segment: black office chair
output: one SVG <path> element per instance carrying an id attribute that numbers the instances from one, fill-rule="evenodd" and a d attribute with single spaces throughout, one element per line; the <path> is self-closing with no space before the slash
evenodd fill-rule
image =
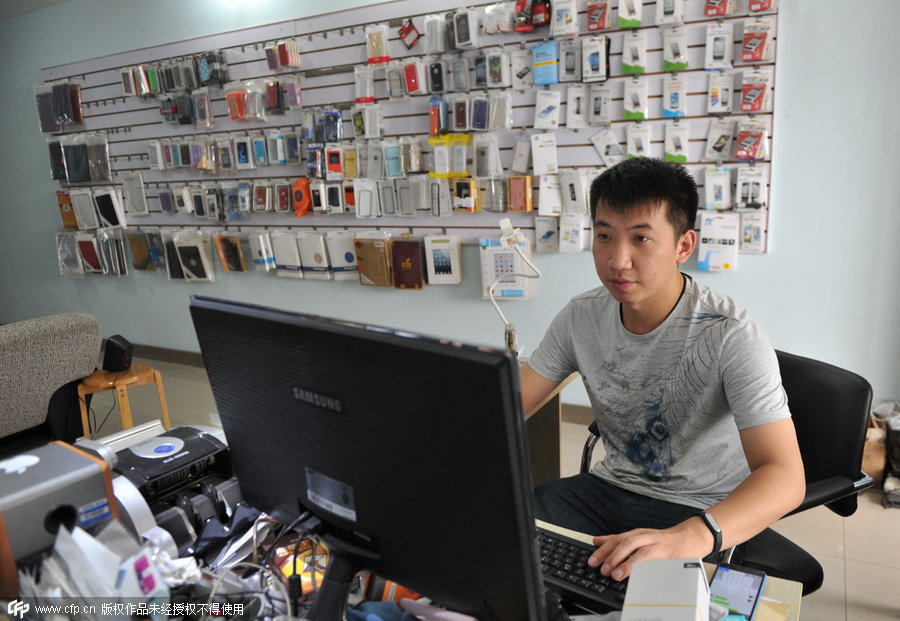
<path id="1" fill-rule="evenodd" d="M 861 468 L 872 395 L 871 385 L 859 375 L 822 362 L 776 350 L 782 379 L 795 427 L 806 476 L 806 494 L 802 504 L 788 515 L 823 504 L 840 516 L 847 517 L 857 511 L 857 494 L 875 483 Z M 824 576 L 823 568 L 814 557 L 792 542 L 768 528 L 745 543 L 739 564 L 764 570 L 769 575 L 801 582 L 804 596 L 821 587 Z M 596 424 L 592 422 L 582 456 L 581 472 L 590 471 L 593 450 L 599 434 Z"/>

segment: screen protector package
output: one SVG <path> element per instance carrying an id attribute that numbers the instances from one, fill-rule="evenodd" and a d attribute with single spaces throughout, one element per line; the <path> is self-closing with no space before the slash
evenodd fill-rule
<path id="1" fill-rule="evenodd" d="M 707 25 L 705 56 L 705 69 L 710 70 L 723 70 L 732 68 L 734 56 L 734 25 L 730 21 Z"/>
<path id="2" fill-rule="evenodd" d="M 635 79 L 625 83 L 624 88 L 624 104 L 623 108 L 624 120 L 642 120 L 648 118 L 648 105 L 647 82 Z"/>
<path id="3" fill-rule="evenodd" d="M 644 30 L 634 30 L 630 34 L 625 36 L 623 44 L 623 73 L 632 75 L 645 73 L 647 65 L 647 32 Z"/>
<path id="4" fill-rule="evenodd" d="M 749 160 L 764 159 L 768 157 L 767 142 L 768 130 L 765 119 L 759 118 L 747 118 L 740 121 L 738 127 L 738 132 L 735 145 L 735 158 L 739 160 Z"/>
<path id="5" fill-rule="evenodd" d="M 665 128 L 665 136 L 664 157 L 665 161 L 680 163 L 686 163 L 688 159 L 689 131 L 689 125 L 683 121 L 672 124 L 667 124 Z"/>
<path id="6" fill-rule="evenodd" d="M 750 112 L 771 111 L 771 94 L 774 81 L 774 67 L 769 65 L 744 73 L 740 98 L 740 112 Z"/>
<path id="7" fill-rule="evenodd" d="M 685 70 L 689 68 L 687 37 L 686 31 L 681 28 L 668 28 L 663 30 L 662 36 L 663 42 L 663 70 L 667 72 L 672 72 Z"/>
<path id="8" fill-rule="evenodd" d="M 766 16 L 744 21 L 743 36 L 741 48 L 741 61 L 746 62 L 757 63 L 773 60 L 774 46 L 773 38 L 775 23 L 774 17 Z"/>
<path id="9" fill-rule="evenodd" d="M 707 139 L 706 149 L 704 155 L 704 159 L 712 161 L 721 161 L 730 159 L 731 147 L 732 139 L 735 131 L 736 121 L 717 118 L 710 121 Z"/>
<path id="10" fill-rule="evenodd" d="M 737 168 L 737 176 L 735 202 L 735 207 L 743 209 L 767 209 L 767 167 L 763 165 L 752 165 Z"/>
<path id="11" fill-rule="evenodd" d="M 627 158 L 644 157 L 649 157 L 650 139 L 650 125 L 642 123 L 629 124 L 626 130 L 626 154 Z"/>

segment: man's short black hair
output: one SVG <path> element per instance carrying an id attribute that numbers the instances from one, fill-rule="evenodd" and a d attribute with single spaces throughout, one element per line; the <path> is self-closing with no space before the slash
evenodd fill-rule
<path id="1" fill-rule="evenodd" d="M 681 165 L 656 159 L 644 158 L 632 158 L 624 161 L 605 171 L 591 183 L 589 195 L 592 224 L 596 219 L 598 204 L 617 213 L 622 214 L 657 206 L 668 206 L 667 217 L 678 237 L 694 227 L 699 200 L 696 183 L 690 172 Z"/>

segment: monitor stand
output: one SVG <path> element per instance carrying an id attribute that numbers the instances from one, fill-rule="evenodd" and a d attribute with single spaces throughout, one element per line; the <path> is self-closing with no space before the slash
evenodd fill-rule
<path id="1" fill-rule="evenodd" d="M 371 563 L 382 560 L 380 555 L 367 549 L 362 548 L 339 537 L 325 533 L 321 536 L 329 551 L 330 561 L 324 577 L 308 616 L 312 621 L 346 621 L 346 609 L 349 592 L 354 578 L 358 572 Z"/>

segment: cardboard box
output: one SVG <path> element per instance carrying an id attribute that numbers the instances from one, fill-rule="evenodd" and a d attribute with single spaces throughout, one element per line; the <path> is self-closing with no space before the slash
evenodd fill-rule
<path id="1" fill-rule="evenodd" d="M 647 561 L 635 563 L 630 576 L 622 612 L 621 621 L 709 621 L 709 588 L 701 559 L 697 558 L 684 558 Z"/>

